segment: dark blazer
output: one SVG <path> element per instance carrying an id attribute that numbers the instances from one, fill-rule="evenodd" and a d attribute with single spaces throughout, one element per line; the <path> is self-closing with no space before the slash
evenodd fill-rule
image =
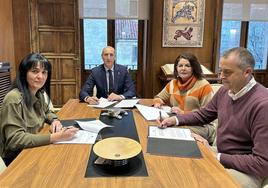
<path id="1" fill-rule="evenodd" d="M 97 96 L 98 98 L 102 97 L 106 98 L 108 97 L 107 82 L 106 74 L 104 64 L 102 64 L 97 67 L 93 68 L 91 73 L 82 88 L 79 95 L 80 100 L 83 101 L 86 96 L 92 96 L 93 94 L 93 89 L 96 84 L 97 92 Z M 127 70 L 127 67 L 122 65 L 116 64 L 114 64 L 114 93 L 119 94 L 117 95 L 122 95 L 126 98 L 131 98 L 136 96 L 136 93 L 134 84 Z"/>

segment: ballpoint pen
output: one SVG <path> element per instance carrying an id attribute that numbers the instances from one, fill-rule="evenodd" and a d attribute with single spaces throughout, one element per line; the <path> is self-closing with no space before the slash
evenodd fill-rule
<path id="1" fill-rule="evenodd" d="M 73 128 L 71 127 L 64 127 L 63 133 L 64 132 L 67 130 Z"/>
<path id="2" fill-rule="evenodd" d="M 159 110 L 160 122 L 162 122 L 163 118 L 162 120 L 161 110 L 160 112 Z"/>

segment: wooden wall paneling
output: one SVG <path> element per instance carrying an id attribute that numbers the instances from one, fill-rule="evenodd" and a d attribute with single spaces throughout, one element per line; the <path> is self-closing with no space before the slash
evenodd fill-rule
<path id="1" fill-rule="evenodd" d="M 38 50 L 39 51 L 44 54 L 54 53 L 57 52 L 59 47 L 58 42 L 58 33 L 54 31 L 43 31 L 45 30 L 38 32 L 39 40 L 37 48 Z"/>
<path id="2" fill-rule="evenodd" d="M 148 54 L 150 55 L 148 65 L 147 71 L 146 81 L 152 81 L 152 86 L 151 93 L 146 94 L 148 97 L 152 97 L 158 93 L 164 86 L 159 80 L 158 76 L 161 72 L 160 66 L 169 63 L 174 63 L 174 61 L 179 54 L 186 51 L 194 53 L 199 59 L 200 63 L 211 69 L 213 68 L 214 60 L 217 54 L 214 50 L 215 36 L 215 31 L 216 23 L 218 24 L 220 23 L 215 21 L 219 18 L 215 13 L 220 2 L 219 0 L 205 0 L 205 17 L 204 28 L 203 43 L 203 47 L 193 48 L 172 48 L 162 47 L 162 32 L 163 12 L 164 0 L 155 0 L 151 2 L 151 9 L 152 13 L 151 15 L 150 34 L 149 49 Z M 150 85 L 150 83 L 147 84 Z"/>
<path id="3" fill-rule="evenodd" d="M 150 18 L 147 23 L 146 27 L 147 27 L 146 39 L 144 40 L 148 40 L 146 42 L 145 50 L 146 54 L 146 59 L 147 60 L 143 61 L 141 75 L 142 73 L 142 86 L 143 88 L 142 97 L 146 98 L 150 98 L 152 97 L 153 89 L 153 80 L 154 78 L 152 68 L 153 64 L 152 57 L 152 49 L 153 31 L 154 33 L 153 26 L 155 21 L 154 20 L 154 15 L 153 17 L 155 6 L 157 7 L 161 6 L 161 2 L 160 5 L 156 6 L 155 1 L 150 1 Z M 162 20 L 161 15 L 158 15 L 160 20 Z M 160 24 L 159 27 L 162 27 Z"/>
<path id="4" fill-rule="evenodd" d="M 73 3 L 69 4 L 63 4 L 59 7 L 60 9 L 61 10 L 57 12 L 60 14 L 56 17 L 60 20 L 57 20 L 60 26 L 70 27 L 73 28 L 75 27 L 75 22 L 76 24 L 78 20 L 74 20 L 73 18 L 77 18 L 77 16 L 75 14 L 76 11 L 74 9 Z"/>
<path id="5" fill-rule="evenodd" d="M 60 47 L 59 45 L 60 50 L 59 48 L 59 53 L 72 54 L 74 55 L 75 53 L 75 32 L 61 32 L 59 37 L 59 41 Z"/>
<path id="6" fill-rule="evenodd" d="M 6 0 L 1 0 L 0 3 L 0 27 L 1 31 L 0 38 L 0 46 L 1 44 L 0 51 L 0 61 L 10 62 L 11 67 L 13 67 L 11 74 L 13 79 L 15 76 L 15 64 L 14 45 L 13 25 L 12 5 L 12 1 Z"/>
<path id="7" fill-rule="evenodd" d="M 67 97 L 77 98 L 80 90 L 80 74 L 81 68 L 79 51 L 80 43 L 79 45 L 78 7 L 78 2 L 75 0 L 33 0 L 31 3 L 31 17 L 32 23 L 31 28 L 32 36 L 34 40 L 32 40 L 32 48 L 35 50 L 40 52 L 50 59 L 53 67 L 52 84 L 53 92 L 51 92 L 51 96 L 54 106 L 58 107 L 63 105 L 69 98 Z"/>
<path id="8" fill-rule="evenodd" d="M 31 44 L 30 39 L 31 41 L 30 33 L 31 35 L 30 28 L 30 22 L 29 20 L 30 16 L 29 5 L 29 1 L 27 0 L 12 0 L 12 10 L 13 18 L 14 42 L 15 46 L 14 44 L 15 61 L 15 65 L 12 70 L 17 70 L 19 64 L 23 57 L 25 57 L 27 54 L 31 52 Z"/>
<path id="9" fill-rule="evenodd" d="M 144 29 L 145 25 L 144 21 L 139 20 L 138 23 L 138 29 L 139 27 L 138 36 L 138 68 L 136 76 L 136 82 L 135 84 L 136 88 L 137 96 L 140 97 L 145 95 L 144 88 L 145 86 L 143 74 L 144 64 L 146 62 L 144 58 L 144 48 L 146 48 L 146 46 L 144 46 L 145 42 L 145 31 Z"/>
<path id="10" fill-rule="evenodd" d="M 217 2 L 217 4 L 214 12 L 215 18 L 216 16 L 215 23 L 215 30 L 213 44 L 213 50 L 212 55 L 213 53 L 211 68 L 210 70 L 216 73 L 218 72 L 219 61 L 220 57 L 220 51 L 221 33 L 222 21 L 223 5 L 223 1 L 225 0 L 216 0 Z"/>
<path id="11" fill-rule="evenodd" d="M 58 85 L 56 83 L 58 82 L 52 82 L 50 88 L 50 98 L 51 100 L 53 105 L 56 106 L 62 102 L 57 99 L 61 98 L 58 96 L 59 92 Z"/>
<path id="12" fill-rule="evenodd" d="M 73 59 L 67 58 L 61 58 L 60 61 L 59 66 L 61 71 L 59 72 L 61 82 L 62 81 L 71 81 L 75 82 L 76 79 L 75 78 L 76 71 L 75 68 L 75 64 L 73 63 Z"/>
<path id="13" fill-rule="evenodd" d="M 55 12 L 54 8 L 53 3 L 40 3 L 38 9 L 40 10 L 37 12 L 38 16 L 37 15 L 39 26 L 51 26 L 55 25 L 54 22 L 54 12 Z"/>
<path id="14" fill-rule="evenodd" d="M 267 70 L 255 70 L 253 74 L 256 81 L 260 83 L 266 87 L 268 88 L 268 81 Z"/>
<path id="15" fill-rule="evenodd" d="M 58 79 L 58 75 L 57 72 L 59 72 L 58 64 L 56 59 L 54 58 L 48 58 L 48 59 L 52 66 L 52 72 L 51 79 L 52 81 L 56 81 Z"/>
<path id="16" fill-rule="evenodd" d="M 71 83 L 66 82 L 68 83 L 61 84 L 60 87 L 61 91 L 59 92 L 63 95 L 59 96 L 59 97 L 61 101 L 62 104 L 65 104 L 69 99 L 76 98 L 76 94 L 75 96 L 76 90 L 76 86 L 74 82 L 69 82 Z"/>

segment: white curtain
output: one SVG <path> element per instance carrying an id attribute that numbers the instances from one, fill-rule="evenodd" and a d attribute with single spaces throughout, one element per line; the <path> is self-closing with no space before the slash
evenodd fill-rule
<path id="1" fill-rule="evenodd" d="M 83 18 L 102 19 L 131 19 L 148 20 L 149 18 L 149 1 L 151 0 L 79 0 L 79 16 L 82 20 Z"/>
<path id="2" fill-rule="evenodd" d="M 268 21 L 268 0 L 224 0 L 223 15 L 223 20 L 231 20 L 250 21 Z"/>

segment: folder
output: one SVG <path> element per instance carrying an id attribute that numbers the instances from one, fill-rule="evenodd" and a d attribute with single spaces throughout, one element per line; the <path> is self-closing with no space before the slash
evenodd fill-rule
<path id="1" fill-rule="evenodd" d="M 180 128 L 172 128 L 160 129 L 156 127 L 152 126 L 149 126 L 149 133 L 147 145 L 147 152 L 151 154 L 160 155 L 164 155 L 181 157 L 198 158 L 202 158 L 202 156 L 198 146 L 195 140 L 193 139 L 188 139 L 189 135 L 185 135 L 188 137 L 182 138 L 178 136 L 180 133 L 185 134 L 190 134 L 190 130 L 185 131 Z M 151 135 L 150 137 L 150 133 L 154 133 L 155 131 L 159 132 L 155 135 Z M 169 131 L 172 135 L 167 135 Z M 178 134 L 174 133 L 175 130 Z"/>

